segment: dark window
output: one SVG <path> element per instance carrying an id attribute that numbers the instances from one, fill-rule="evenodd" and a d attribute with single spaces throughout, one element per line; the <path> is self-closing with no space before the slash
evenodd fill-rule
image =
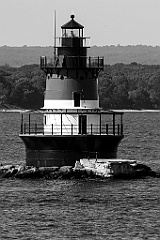
<path id="1" fill-rule="evenodd" d="M 74 92 L 74 107 L 80 107 L 80 93 L 78 92 Z"/>
<path id="2" fill-rule="evenodd" d="M 85 115 L 79 115 L 79 134 L 86 134 L 87 132 L 87 116 Z"/>

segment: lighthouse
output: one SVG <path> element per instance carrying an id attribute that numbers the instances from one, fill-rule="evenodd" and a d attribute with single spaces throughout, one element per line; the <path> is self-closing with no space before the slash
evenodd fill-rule
<path id="1" fill-rule="evenodd" d="M 54 55 L 50 57 L 44 56 L 40 56 L 40 68 L 46 73 L 46 87 L 44 95 L 44 105 L 41 111 L 43 118 L 43 123 L 39 125 L 39 121 L 32 123 L 32 118 L 30 112 L 28 116 L 28 123 L 24 122 L 24 118 L 22 115 L 21 130 L 20 138 L 24 141 L 26 149 L 26 165 L 31 166 L 45 167 L 58 166 L 60 167 L 65 165 L 70 166 L 74 166 L 75 162 L 83 158 L 93 158 L 98 157 L 103 159 L 116 158 L 119 143 L 123 137 L 123 124 L 122 117 L 123 113 L 119 112 L 102 110 L 99 105 L 98 82 L 98 77 L 99 73 L 104 67 L 104 58 L 99 56 L 95 57 L 86 55 L 89 47 L 89 42 L 90 38 L 84 36 L 84 26 L 77 22 L 74 15 L 72 14 L 69 21 L 65 24 L 61 26 L 61 37 L 57 37 Z"/>
<path id="2" fill-rule="evenodd" d="M 97 57 L 87 57 L 87 49 L 89 46 L 87 45 L 89 38 L 83 37 L 83 29 L 85 28 L 74 20 L 74 15 L 71 15 L 71 20 L 67 23 L 61 26 L 62 32 L 62 37 L 58 39 L 57 56 L 55 56 L 55 60 L 52 65 L 52 59 L 48 59 L 45 57 L 41 57 L 41 68 L 44 70 L 48 77 L 46 84 L 46 89 L 44 103 L 44 109 L 48 110 L 49 109 L 94 109 L 99 108 L 98 90 L 98 84 L 97 79 L 99 71 L 103 69 L 103 58 Z"/>

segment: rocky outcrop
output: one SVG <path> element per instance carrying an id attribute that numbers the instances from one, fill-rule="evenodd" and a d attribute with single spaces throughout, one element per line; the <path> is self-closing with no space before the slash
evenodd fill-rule
<path id="1" fill-rule="evenodd" d="M 140 178 L 148 176 L 155 177 L 160 177 L 160 173 L 157 173 L 151 170 L 151 168 L 143 164 L 139 164 L 133 160 L 111 159 L 82 159 L 76 162 L 74 168 L 73 166 L 51 167 L 37 167 L 17 165 L 10 165 L 0 166 L 0 178 L 13 178 L 26 179 L 28 178 L 33 179 L 37 178 L 54 179 L 74 179 L 95 178 L 106 179 L 110 178 L 129 179 L 136 178 Z"/>
<path id="2" fill-rule="evenodd" d="M 120 159 L 81 159 L 80 162 L 83 167 L 87 170 L 87 169 L 92 171 L 95 175 L 105 178 L 109 178 L 107 177 L 114 178 L 138 178 L 148 176 L 158 176 L 158 173 L 156 173 L 149 167 L 143 164 L 140 164 L 135 161 L 136 160 Z"/>

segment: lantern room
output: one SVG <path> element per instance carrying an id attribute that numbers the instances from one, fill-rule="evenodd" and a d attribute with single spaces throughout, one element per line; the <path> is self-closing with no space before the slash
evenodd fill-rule
<path id="1" fill-rule="evenodd" d="M 85 47 L 83 41 L 84 43 L 84 39 L 86 43 L 86 38 L 83 37 L 83 30 L 84 26 L 83 26 L 74 20 L 75 15 L 71 15 L 71 20 L 65 24 L 61 26 L 62 31 L 61 46 L 61 47 L 65 47 L 80 48 Z M 82 53 L 81 51 L 74 51 L 74 53 L 78 53 L 75 55 L 86 55 L 86 51 Z"/>
<path id="2" fill-rule="evenodd" d="M 62 26 L 61 25 L 62 31 L 62 35 L 64 38 L 67 37 L 73 37 L 71 38 L 76 37 L 83 38 L 83 30 L 84 26 L 83 26 L 74 20 L 74 17 L 76 16 L 72 15 L 71 16 L 71 20 L 67 23 Z"/>

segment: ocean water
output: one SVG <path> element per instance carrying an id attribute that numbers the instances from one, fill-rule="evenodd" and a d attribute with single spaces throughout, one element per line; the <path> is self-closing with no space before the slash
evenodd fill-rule
<path id="1" fill-rule="evenodd" d="M 59 180 L 42 180 L 0 179 L 0 239 L 38 240 L 59 239 L 80 239 L 89 240 L 93 239 L 132 240 L 160 240 L 160 178 L 147 177 L 143 179 L 125 180 Z M 125 137 L 120 144 L 118 154 L 118 158 L 134 159 L 149 166 L 156 171 L 160 171 L 160 112 L 124 112 L 124 129 Z M 7 164 L 25 164 L 25 147 L 18 135 L 20 131 L 20 113 L 14 113 L 0 112 L 0 163 Z"/>

